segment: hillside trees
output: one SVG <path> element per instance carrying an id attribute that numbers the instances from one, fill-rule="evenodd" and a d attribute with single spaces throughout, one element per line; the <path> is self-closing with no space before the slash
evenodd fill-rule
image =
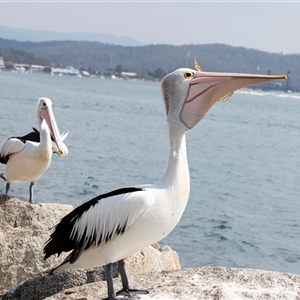
<path id="1" fill-rule="evenodd" d="M 41 58 L 45 59 L 44 64 L 58 67 L 72 66 L 78 69 L 83 68 L 87 70 L 91 69 L 99 73 L 106 72 L 109 68 L 113 71 L 117 70 L 118 73 L 124 71 L 137 73 L 139 77 L 155 77 L 159 79 L 165 74 L 181 67 L 188 67 L 193 68 L 193 61 L 195 57 L 204 71 L 209 71 L 250 73 L 273 74 L 290 74 L 289 79 L 288 88 L 300 92 L 300 54 L 293 54 L 269 53 L 252 49 L 248 49 L 241 47 L 234 47 L 222 44 L 207 44 L 203 45 L 197 44 L 176 46 L 170 45 L 123 46 L 94 42 L 57 41 L 33 43 L 34 42 L 19 42 L 0 38 L 0 49 L 11 49 L 4 51 L 21 50 L 27 52 L 32 52 L 26 58 L 29 64 L 33 59 L 36 64 L 43 64 L 42 61 L 37 60 Z M 0 56 L 8 57 L 8 61 L 24 61 L 25 56 L 21 57 L 20 52 L 11 52 L 12 57 L 7 53 L 1 55 L 0 51 Z"/>

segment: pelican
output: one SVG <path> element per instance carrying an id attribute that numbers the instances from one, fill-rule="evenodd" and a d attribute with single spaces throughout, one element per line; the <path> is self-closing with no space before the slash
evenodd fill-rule
<path id="1" fill-rule="evenodd" d="M 29 191 L 29 202 L 33 204 L 33 187 L 35 183 L 43 174 L 48 168 L 51 162 L 52 155 L 52 151 L 61 156 L 67 155 L 68 149 L 63 142 L 67 135 L 67 133 L 60 136 L 60 134 L 56 123 L 52 109 L 52 101 L 47 98 L 41 98 L 38 100 L 37 111 L 37 117 L 40 130 L 40 133 L 34 131 L 22 137 L 13 137 L 8 139 L 3 145 L 0 154 L 0 162 L 6 164 L 5 173 L 0 174 L 0 177 L 6 181 L 6 195 L 7 195 L 10 187 L 10 183 L 15 182 L 17 183 L 30 182 Z M 54 141 L 52 146 L 51 135 Z"/>
<path id="2" fill-rule="evenodd" d="M 162 79 L 161 85 L 169 133 L 170 150 L 165 171 L 162 177 L 155 184 L 140 185 L 118 189 L 96 197 L 76 208 L 62 219 L 55 227 L 44 247 L 44 258 L 46 259 L 52 255 L 72 251 L 60 265 L 50 271 L 50 273 L 73 268 L 89 268 L 99 266 L 105 266 L 108 300 L 122 299 L 118 295 L 132 297 L 136 294 L 146 294 L 147 290 L 131 289 L 125 269 L 125 258 L 166 237 L 174 228 L 179 221 L 186 207 L 190 191 L 190 181 L 186 147 L 186 132 L 193 128 L 205 115 L 212 106 L 219 100 L 223 101 L 228 99 L 235 90 L 248 86 L 274 80 L 284 79 L 286 75 L 274 76 L 247 74 L 203 72 L 196 63 L 196 70 L 185 68 L 181 68 L 169 74 Z M 114 262 L 117 262 L 122 282 L 122 289 L 116 293 L 114 289 L 112 273 Z"/>

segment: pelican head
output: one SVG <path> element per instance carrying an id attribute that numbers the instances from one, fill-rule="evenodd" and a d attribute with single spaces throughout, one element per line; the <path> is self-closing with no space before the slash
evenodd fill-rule
<path id="1" fill-rule="evenodd" d="M 282 79 L 286 79 L 285 75 L 274 76 L 272 75 L 245 74 L 241 73 L 229 73 L 203 72 L 197 63 L 195 63 L 196 70 L 185 68 L 178 69 L 164 77 L 162 81 L 162 92 L 164 100 L 168 122 L 175 125 L 184 126 L 186 130 L 193 128 L 205 115 L 212 106 L 218 101 L 225 101 L 229 99 L 233 92 L 241 88 L 270 81 Z"/>
<path id="2" fill-rule="evenodd" d="M 38 103 L 37 112 L 38 116 L 38 120 L 43 124 L 44 119 L 47 124 L 49 129 L 52 136 L 57 147 L 57 153 L 62 156 L 63 156 L 67 155 L 66 148 L 66 147 L 63 143 L 56 123 L 52 109 L 52 101 L 48 98 L 39 98 Z"/>

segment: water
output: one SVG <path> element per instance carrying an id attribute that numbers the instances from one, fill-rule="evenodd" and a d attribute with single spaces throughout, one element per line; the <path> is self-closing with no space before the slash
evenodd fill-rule
<path id="1" fill-rule="evenodd" d="M 215 265 L 233 267 L 243 267 L 300 273 L 300 172 L 299 168 L 300 146 L 300 96 L 296 94 L 268 93 L 244 90 L 237 93 L 226 103 L 217 103 L 197 126 L 186 135 L 191 179 L 191 195 L 182 219 L 172 233 L 160 243 L 169 245 L 178 252 L 183 267 Z M 68 77 L 0 72 L 0 116 L 0 141 L 1 145 L 9 136 L 27 134 L 33 126 L 37 126 L 36 113 L 37 99 L 42 96 L 52 98 L 54 112 L 60 131 L 70 131 L 66 142 L 70 154 L 64 158 L 54 156 L 50 168 L 35 185 L 34 196 L 37 202 L 55 202 L 77 206 L 97 195 L 121 187 L 154 182 L 163 175 L 168 152 L 168 135 L 159 83 Z M 28 184 L 11 184 L 10 194 L 28 202 Z M 0 181 L 0 192 L 5 192 L 5 183 Z M 4 165 L 0 165 L 0 172 L 4 172 Z"/>

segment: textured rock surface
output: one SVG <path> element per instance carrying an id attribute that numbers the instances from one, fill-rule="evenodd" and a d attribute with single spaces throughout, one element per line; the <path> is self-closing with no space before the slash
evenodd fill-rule
<path id="1" fill-rule="evenodd" d="M 11 288 L 27 279 L 31 278 L 15 289 L 16 295 L 22 291 L 23 299 L 31 299 L 30 295 L 34 292 L 27 289 L 32 279 L 37 291 L 44 292 L 40 287 L 45 283 L 51 291 L 56 291 L 78 285 L 80 285 L 99 280 L 103 280 L 103 272 L 101 268 L 87 271 L 78 270 L 79 273 L 73 272 L 68 273 L 64 276 L 59 277 L 59 285 L 57 284 L 55 276 L 49 277 L 41 273 L 59 264 L 66 255 L 62 254 L 59 258 L 51 257 L 45 262 L 43 258 L 43 249 L 44 245 L 47 240 L 52 229 L 60 219 L 74 208 L 69 205 L 50 204 L 36 205 L 32 205 L 27 202 L 21 201 L 17 199 L 0 195 L 0 295 L 11 289 Z M 154 272 L 152 271 L 172 270 L 181 269 L 177 253 L 167 246 L 161 248 L 155 244 L 130 257 L 126 261 L 127 269 L 129 274 L 136 274 Z M 24 297 L 28 290 L 28 298 Z M 21 299 L 19 295 L 16 299 Z"/>
<path id="2" fill-rule="evenodd" d="M 153 244 L 152 246 L 148 247 L 126 259 L 126 269 L 129 275 L 132 274 L 145 274 L 154 272 L 158 272 L 166 270 L 176 270 L 181 269 L 181 267 L 177 253 L 170 248 L 169 246 L 165 246 L 161 248 L 158 244 Z"/>
<path id="3" fill-rule="evenodd" d="M 102 267 L 97 269 L 89 270 L 77 269 L 79 270 L 70 270 L 53 275 L 49 275 L 49 272 L 41 273 L 33 277 L 28 279 L 16 286 L 2 297 L 2 300 L 30 300 L 28 299 L 36 300 L 40 300 L 60 292 L 61 291 L 69 288 L 76 287 L 93 282 L 105 279 Z"/>
<path id="4" fill-rule="evenodd" d="M 204 268 L 183 269 L 175 271 L 164 271 L 160 273 L 135 276 L 130 277 L 132 287 L 139 288 L 148 288 L 150 292 L 148 295 L 140 295 L 138 299 L 167 300 L 237 300 L 249 299 L 262 300 L 300 300 L 300 276 L 295 274 L 283 273 L 249 269 L 240 269 L 216 267 L 202 267 Z M 99 300 L 106 296 L 106 282 L 97 282 L 79 287 L 69 289 L 47 298 L 47 300 L 65 300 L 69 299 L 84 300 Z M 120 279 L 115 279 L 116 289 L 120 288 Z"/>
<path id="5" fill-rule="evenodd" d="M 149 295 L 139 295 L 136 299 L 171 300 L 241 300 L 245 299 L 264 300 L 300 300 L 300 275 L 293 274 L 250 269 L 242 269 L 215 267 L 204 267 L 198 268 L 185 269 L 140 275 L 130 275 L 131 287 L 136 288 L 149 289 Z M 88 279 L 91 274 L 84 270 L 70 270 L 54 276 L 42 274 L 32 279 L 30 279 L 3 297 L 1 300 L 69 300 L 99 300 L 106 297 L 107 290 L 105 281 L 101 281 L 90 283 Z M 114 278 L 116 290 L 121 289 L 120 278 Z"/>
<path id="6" fill-rule="evenodd" d="M 72 206 L 68 205 L 49 204 L 44 204 L 41 206 L 36 204 L 32 205 L 27 202 L 21 201 L 15 198 L 11 198 L 0 194 L 0 279 L 0 294 L 9 289 L 18 283 L 35 274 L 42 272 L 61 261 L 61 256 L 59 259 L 52 257 L 48 260 L 44 261 L 42 252 L 44 244 L 49 237 L 51 230 L 62 217 L 72 210 Z"/>

